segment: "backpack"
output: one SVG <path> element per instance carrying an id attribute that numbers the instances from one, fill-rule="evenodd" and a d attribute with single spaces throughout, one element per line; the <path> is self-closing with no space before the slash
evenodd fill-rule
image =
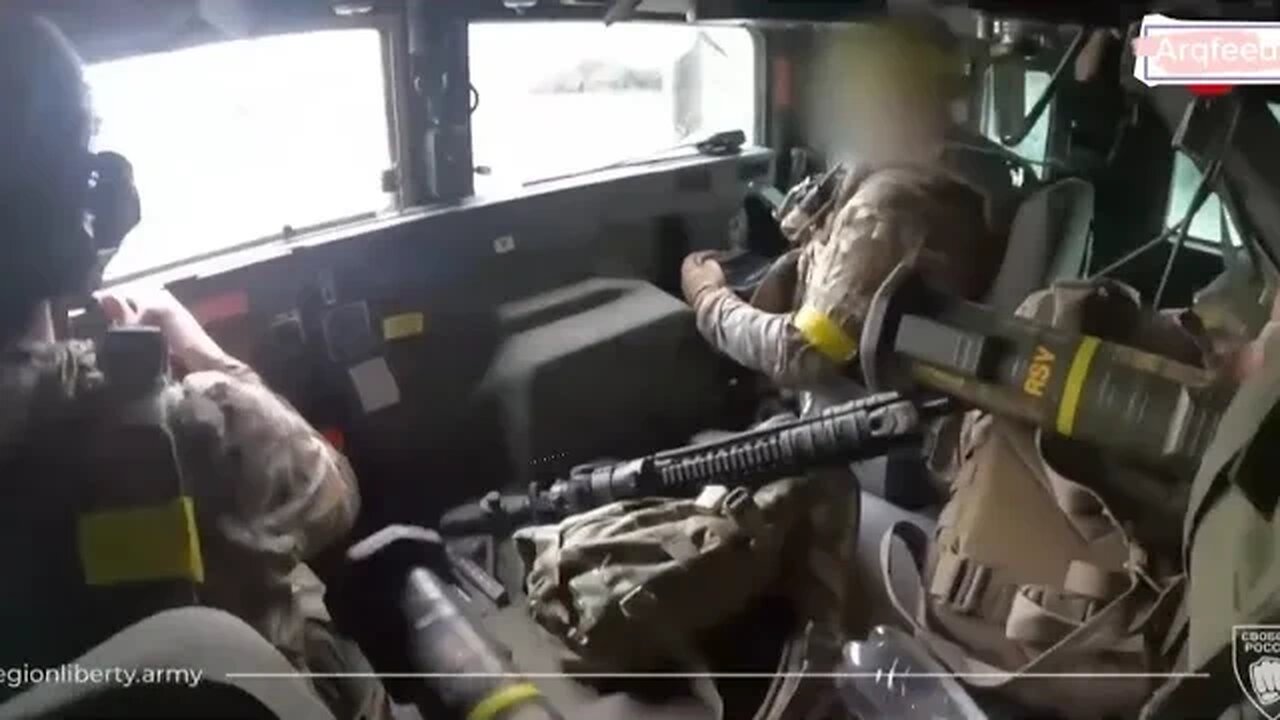
<path id="1" fill-rule="evenodd" d="M 709 668 L 700 642 L 705 633 L 738 616 L 767 594 L 784 597 L 796 616 L 773 671 L 780 670 L 757 713 L 757 718 L 819 717 L 835 708 L 834 685 L 825 679 L 813 682 L 803 674 L 834 670 L 844 638 L 845 596 L 850 580 L 847 558 L 856 537 L 857 487 L 846 470 L 778 480 L 754 492 L 709 485 L 696 499 L 648 498 L 615 502 L 551 525 L 524 529 L 515 534 L 516 547 L 528 571 L 526 586 L 531 616 L 566 645 L 565 670 L 592 672 L 644 672 L 671 666 L 704 677 Z M 723 705 L 714 685 L 705 677 L 694 681 L 695 692 L 722 717 Z"/>
<path id="2" fill-rule="evenodd" d="M 696 499 L 643 498 L 612 503 L 566 519 L 557 525 L 523 529 L 516 534 L 517 548 L 529 571 L 526 586 L 530 608 L 538 623 L 563 640 L 578 657 L 569 659 L 568 666 L 625 671 L 654 668 L 655 664 L 693 660 L 697 653 L 691 643 L 695 634 L 742 610 L 774 581 L 780 569 L 782 540 L 792 521 L 789 508 L 772 506 L 771 518 L 748 491 L 711 485 Z"/>
<path id="3" fill-rule="evenodd" d="M 1155 469 L 1139 467 L 1079 442 L 1040 431 L 1023 423 L 973 412 L 964 419 L 955 472 L 932 544 L 917 526 L 895 525 L 881 544 L 881 563 L 890 597 L 924 644 L 971 688 L 997 694 L 1036 711 L 1067 718 L 1102 718 L 1134 715 L 1154 688 L 1148 675 L 1168 669 L 1171 659 L 1161 646 L 1184 589 L 1176 526 L 1187 501 L 1187 483 Z M 1018 312 L 1069 330 L 1084 331 L 1190 363 L 1199 359 L 1199 343 L 1168 317 L 1142 311 L 1135 292 L 1117 283 L 1065 282 L 1031 296 Z M 912 603 L 898 593 L 902 576 L 893 563 L 893 538 L 904 540 L 922 576 L 907 576 L 918 592 Z M 1045 676 L 1064 673 L 1087 674 L 1091 677 Z"/>

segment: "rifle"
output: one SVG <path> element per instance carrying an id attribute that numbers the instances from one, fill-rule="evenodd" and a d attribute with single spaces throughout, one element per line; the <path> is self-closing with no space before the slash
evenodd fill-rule
<path id="1" fill-rule="evenodd" d="M 492 493 L 477 505 L 459 507 L 443 516 L 442 531 L 448 534 L 496 533 L 523 524 L 550 522 L 612 501 L 647 496 L 672 497 L 695 495 L 704 485 L 725 484 L 753 489 L 769 481 L 821 467 L 876 457 L 917 439 L 928 420 L 964 407 L 975 407 L 1181 473 L 1197 466 L 1235 386 L 1216 373 L 1096 337 L 1065 331 L 933 291 L 909 264 L 894 269 L 873 299 L 863 325 L 859 353 L 859 378 L 874 390 L 941 393 L 943 398 L 914 403 L 896 392 L 879 394 L 827 410 L 820 415 L 739 433 L 714 442 L 671 450 L 621 463 L 579 470 L 545 490 L 532 487 L 527 495 L 503 496 Z"/>
<path id="2" fill-rule="evenodd" d="M 821 467 L 836 466 L 885 454 L 898 447 L 918 441 L 928 420 L 951 413 L 951 403 L 943 399 L 914 402 L 897 393 L 882 393 L 836 406 L 812 416 L 769 424 L 709 442 L 664 451 L 621 462 L 579 468 L 544 490 L 533 485 L 527 493 L 502 495 L 493 491 L 480 501 L 455 508 L 442 517 L 440 528 L 444 535 L 499 534 L 526 525 L 552 522 L 615 501 L 646 497 L 685 497 L 695 495 L 706 485 L 721 484 L 755 489 L 775 480 Z"/>

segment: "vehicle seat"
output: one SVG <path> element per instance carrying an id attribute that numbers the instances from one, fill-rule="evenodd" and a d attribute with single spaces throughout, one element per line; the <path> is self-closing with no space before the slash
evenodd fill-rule
<path id="1" fill-rule="evenodd" d="M 1033 169 L 1010 150 L 982 135 L 957 126 L 952 132 L 943 154 L 943 164 L 984 194 L 990 206 L 990 220 L 992 227 L 1001 232 L 1008 232 L 1018 208 L 1034 187 L 1036 175 Z M 1014 183 L 1014 177 L 1022 177 L 1020 182 Z"/>
<path id="2" fill-rule="evenodd" d="M 1011 226 L 1008 244 L 1000 270 L 986 298 L 986 303 L 997 309 L 1011 313 L 1033 292 L 1046 287 L 1056 280 L 1079 277 L 1083 274 L 1094 211 L 1094 189 L 1090 183 L 1080 178 L 1066 178 L 1034 190 L 1018 207 Z"/>
<path id="3" fill-rule="evenodd" d="M 268 720 L 302 718 L 322 720 L 334 717 L 304 678 L 279 676 L 297 671 L 266 639 L 237 617 L 211 608 L 191 607 L 165 611 L 131 625 L 70 663 L 63 668 L 144 670 L 149 669 L 192 669 L 204 672 L 193 688 L 184 683 L 144 684 L 52 682 L 40 684 L 0 705 L 0 718 L 7 720 L 90 718 L 239 718 Z M 270 678 L 227 677 L 228 673 L 273 674 Z"/>
<path id="4" fill-rule="evenodd" d="M 1067 178 L 1033 190 L 1018 207 L 1010 231 L 1009 243 L 998 275 L 986 299 L 986 303 L 1011 315 L 1027 296 L 1059 279 L 1079 277 L 1084 270 L 1087 246 L 1093 216 L 1094 192 L 1091 184 L 1079 178 Z M 882 460 L 862 463 L 857 471 L 864 487 L 872 492 L 863 492 L 861 521 L 857 554 L 859 568 L 870 594 L 873 622 L 897 623 L 881 579 L 879 555 L 881 540 L 893 522 L 908 521 L 920 526 L 931 538 L 936 526 L 937 508 L 905 509 L 885 499 L 883 490 L 902 482 L 901 468 L 891 468 Z"/>
<path id="5" fill-rule="evenodd" d="M 1084 270 L 1087 246 L 1093 217 L 1094 191 L 1091 184 L 1079 178 L 1068 178 L 1034 189 L 1018 206 L 1010 231 L 1008 246 L 998 275 L 985 301 L 1000 311 L 1012 314 L 1028 295 L 1060 279 L 1079 277 Z M 915 478 L 902 477 L 903 468 L 878 460 L 860 463 L 857 472 L 863 487 L 872 491 L 863 493 L 862 513 L 858 552 L 859 568 L 875 591 L 874 605 L 878 609 L 888 606 L 879 574 L 879 547 L 881 538 L 894 521 L 905 520 L 920 525 L 931 537 L 935 526 L 937 507 L 906 509 L 884 498 L 894 496 L 886 490 L 900 487 L 904 481 L 922 482 Z"/>

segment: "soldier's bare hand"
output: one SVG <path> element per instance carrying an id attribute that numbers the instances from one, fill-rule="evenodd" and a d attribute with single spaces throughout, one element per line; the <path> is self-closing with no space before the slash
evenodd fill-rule
<path id="1" fill-rule="evenodd" d="M 716 251 L 701 251 L 690 254 L 683 263 L 681 274 L 683 295 L 691 305 L 696 306 L 700 298 L 708 292 L 725 286 L 727 281 L 720 265 L 714 258 Z"/>
<path id="2" fill-rule="evenodd" d="M 124 326 L 150 326 L 158 328 L 165 337 L 171 354 L 188 370 L 194 372 L 213 369 L 222 369 L 239 363 L 225 353 L 209 335 L 185 306 L 165 289 L 130 295 L 106 293 L 99 297 L 99 302 L 108 318 L 114 324 Z"/>

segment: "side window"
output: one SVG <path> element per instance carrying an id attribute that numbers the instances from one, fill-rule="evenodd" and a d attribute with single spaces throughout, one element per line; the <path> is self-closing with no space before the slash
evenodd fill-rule
<path id="1" fill-rule="evenodd" d="M 754 141 L 756 130 L 756 49 L 753 35 L 744 28 L 698 28 L 684 25 L 627 23 L 606 27 L 599 22 L 553 22 L 473 23 L 470 28 L 470 69 L 478 103 L 472 119 L 473 153 L 477 167 L 487 168 L 477 179 L 477 187 L 523 183 L 599 168 L 615 163 L 642 160 L 721 131 L 742 130 Z"/>
<path id="2" fill-rule="evenodd" d="M 143 218 L 106 270 L 108 281 L 283 234 L 286 227 L 299 230 L 384 210 L 390 201 L 382 191 L 381 174 L 392 166 L 380 34 L 374 29 L 346 29 L 238 40 L 93 64 L 85 72 L 99 120 L 95 148 L 123 152 L 132 162 L 143 206 Z"/>
<path id="3" fill-rule="evenodd" d="M 1046 159 L 1048 145 L 1049 125 L 1053 107 L 1051 103 L 1023 140 L 1011 149 L 1020 156 L 1037 163 L 1042 162 Z M 1041 71 L 1028 71 L 1025 76 L 1024 113 L 1029 114 L 1036 102 L 1047 88 L 1050 80 L 1050 73 Z M 1038 175 L 1043 176 L 1043 165 L 1034 165 Z"/>
<path id="4" fill-rule="evenodd" d="M 1191 159 L 1179 151 L 1175 156 L 1165 225 L 1172 228 L 1181 222 L 1189 209 L 1193 197 L 1204 176 Z M 1192 220 L 1188 233 L 1189 240 L 1208 249 L 1220 247 L 1222 236 L 1221 214 L 1222 206 L 1220 198 L 1216 193 L 1210 195 Z M 1228 215 L 1227 222 L 1230 241 L 1237 246 L 1242 245 L 1239 233 Z"/>
<path id="5" fill-rule="evenodd" d="M 1203 178 L 1203 174 L 1190 158 L 1180 151 L 1175 156 L 1165 226 L 1174 227 L 1182 221 L 1189 208 L 1195 192 Z M 1213 193 L 1207 199 L 1191 222 L 1187 238 L 1193 243 L 1209 251 L 1216 251 L 1222 244 L 1222 203 L 1217 193 Z M 1233 219 L 1227 214 L 1226 225 L 1231 243 L 1238 247 L 1242 245 L 1242 239 Z M 1270 103 L 1268 107 L 1276 121 L 1280 123 L 1280 103 Z"/>
<path id="6" fill-rule="evenodd" d="M 1047 156 L 1049 129 L 1054 102 L 1053 100 L 1021 142 L 1008 149 L 1031 163 L 1038 176 L 1043 177 L 1044 169 L 1042 165 Z M 1051 74 L 1043 71 L 1027 70 L 1023 75 L 1023 116 L 1027 116 L 1048 86 Z M 1000 143 L 995 117 L 997 100 L 995 96 L 993 74 L 988 71 L 985 82 L 984 102 L 982 124 L 984 134 L 995 142 Z"/>

